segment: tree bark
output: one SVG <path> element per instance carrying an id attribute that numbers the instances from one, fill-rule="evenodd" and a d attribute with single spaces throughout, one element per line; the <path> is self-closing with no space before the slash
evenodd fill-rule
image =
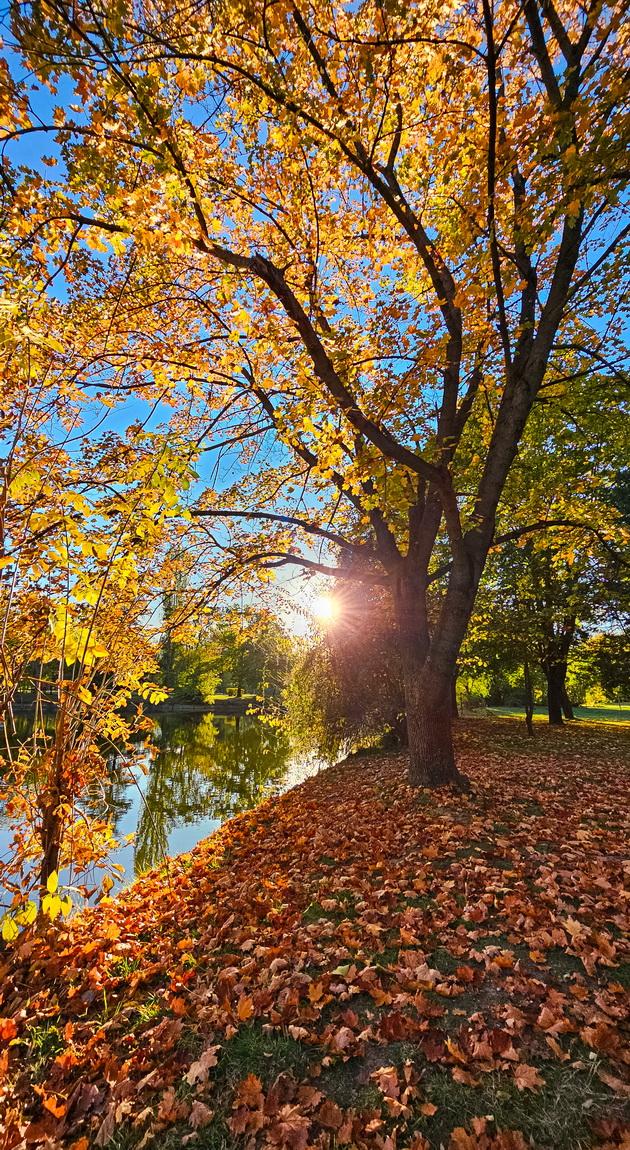
<path id="1" fill-rule="evenodd" d="M 535 733 L 533 723 L 533 708 L 534 704 L 533 691 L 529 661 L 527 655 L 524 660 L 525 708 L 526 724 L 529 735 L 534 737 Z"/>
<path id="2" fill-rule="evenodd" d="M 410 761 L 409 780 L 412 786 L 433 787 L 452 785 L 462 788 L 466 786 L 466 781 L 457 768 L 454 754 L 452 734 L 452 676 L 441 674 L 430 664 L 426 664 L 421 674 L 410 687 L 411 698 L 407 716 Z"/>
<path id="3" fill-rule="evenodd" d="M 575 720 L 574 711 L 567 692 L 565 682 L 563 682 L 561 692 L 562 708 L 565 719 L 571 721 Z M 565 676 L 566 674 L 566 665 L 565 667 Z"/>
<path id="4" fill-rule="evenodd" d="M 448 650 L 442 665 L 438 665 L 435 659 L 428 659 L 429 636 L 424 589 L 418 581 L 409 578 L 397 581 L 394 595 L 398 639 L 403 672 L 410 765 L 409 781 L 412 786 L 435 787 L 449 785 L 466 788 L 468 782 L 457 769 L 452 740 L 453 700 L 456 662 L 460 646 Z"/>
<path id="5" fill-rule="evenodd" d="M 452 678 L 451 691 L 451 714 L 453 719 L 459 718 L 459 712 L 457 698 L 457 692 L 456 688 L 457 684 L 457 670 Z"/>
<path id="6" fill-rule="evenodd" d="M 562 702 L 562 693 L 564 685 L 564 676 L 566 669 L 561 663 L 545 660 L 542 664 L 542 668 L 545 674 L 547 682 L 547 701 L 549 720 L 550 725 L 564 726 Z"/>

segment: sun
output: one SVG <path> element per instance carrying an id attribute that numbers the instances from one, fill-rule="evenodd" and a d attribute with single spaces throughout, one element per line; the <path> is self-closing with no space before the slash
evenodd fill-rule
<path id="1" fill-rule="evenodd" d="M 338 616 L 339 610 L 337 602 L 330 596 L 319 596 L 313 601 L 312 608 L 313 613 L 321 622 L 332 622 Z"/>

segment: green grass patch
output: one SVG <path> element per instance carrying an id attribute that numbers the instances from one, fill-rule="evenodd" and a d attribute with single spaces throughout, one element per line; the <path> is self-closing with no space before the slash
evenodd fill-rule
<path id="1" fill-rule="evenodd" d="M 233 1086 L 252 1073 L 260 1078 L 264 1088 L 268 1088 L 281 1072 L 291 1072 L 298 1081 L 306 1076 L 309 1066 L 316 1058 L 316 1050 L 278 1032 L 264 1033 L 259 1024 L 241 1027 L 236 1034 L 223 1045 L 215 1079 Z"/>
<path id="2" fill-rule="evenodd" d="M 586 1150 L 594 1144 L 590 1125 L 598 1117 L 624 1117 L 630 1113 L 630 1108 L 599 1080 L 596 1073 L 597 1063 L 593 1062 L 583 1071 L 567 1065 L 546 1063 L 538 1069 L 546 1084 L 533 1090 L 519 1091 L 507 1075 L 499 1073 L 480 1076 L 480 1086 L 473 1089 L 455 1082 L 447 1070 L 431 1072 L 421 1099 L 431 1101 L 439 1108 L 432 1118 L 417 1117 L 413 1126 L 429 1139 L 432 1149 L 438 1150 L 441 1144 L 447 1145 L 452 1128 L 459 1126 L 468 1127 L 473 1117 L 493 1116 L 496 1127 L 521 1131 L 537 1150 Z"/>
<path id="3" fill-rule="evenodd" d="M 26 1032 L 25 1040 L 29 1046 L 29 1069 L 31 1081 L 36 1082 L 44 1078 L 50 1061 L 66 1050 L 67 1044 L 62 1034 L 53 1022 L 29 1027 Z"/>

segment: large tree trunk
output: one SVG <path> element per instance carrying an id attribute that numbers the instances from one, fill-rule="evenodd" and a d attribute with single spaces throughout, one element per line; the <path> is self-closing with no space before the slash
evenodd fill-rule
<path id="1" fill-rule="evenodd" d="M 457 769 L 455 761 L 452 736 L 453 709 L 452 700 L 452 677 L 438 672 L 428 663 L 420 675 L 410 686 L 411 707 L 408 702 L 407 717 L 410 762 L 409 779 L 412 786 L 435 787 L 454 784 L 461 787 L 465 781 Z"/>
<path id="2" fill-rule="evenodd" d="M 562 708 L 564 714 L 564 718 L 571 721 L 575 719 L 573 708 L 566 690 L 566 683 L 563 681 L 561 692 Z M 565 667 L 565 677 L 566 675 L 566 665 Z"/>
<path id="3" fill-rule="evenodd" d="M 549 720 L 550 725 L 564 725 L 562 704 L 564 684 L 564 676 L 566 672 L 566 666 L 556 661 L 544 660 L 542 666 L 547 682 L 547 701 Z"/>
<path id="4" fill-rule="evenodd" d="M 410 764 L 409 779 L 412 786 L 434 787 L 447 785 L 466 786 L 468 781 L 457 771 L 452 740 L 453 702 L 453 688 L 459 645 L 455 644 L 448 649 L 446 659 L 442 648 L 442 666 L 429 656 L 429 637 L 425 596 L 421 585 L 409 579 L 398 581 L 395 592 L 395 604 L 398 640 L 403 670 Z"/>
<path id="5" fill-rule="evenodd" d="M 451 686 L 451 710 L 452 718 L 455 719 L 459 718 L 459 712 L 457 698 L 457 670 L 452 679 Z"/>

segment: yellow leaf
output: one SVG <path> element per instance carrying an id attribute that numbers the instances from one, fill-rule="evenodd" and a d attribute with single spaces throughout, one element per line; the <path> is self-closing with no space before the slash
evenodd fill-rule
<path id="1" fill-rule="evenodd" d="M 14 920 L 8 916 L 6 914 L 3 919 L 2 930 L 2 937 L 5 942 L 13 942 L 18 936 L 19 930 Z"/>
<path id="2" fill-rule="evenodd" d="M 48 891 L 51 895 L 55 893 L 58 887 L 58 874 L 55 869 L 48 877 L 46 882 L 46 886 Z"/>
<path id="3" fill-rule="evenodd" d="M 15 916 L 17 922 L 21 925 L 30 925 L 35 920 L 37 912 L 36 904 L 30 900 Z"/>
<path id="4" fill-rule="evenodd" d="M 60 897 L 55 894 L 47 894 L 42 901 L 42 911 L 53 921 L 60 913 L 62 905 Z"/>

